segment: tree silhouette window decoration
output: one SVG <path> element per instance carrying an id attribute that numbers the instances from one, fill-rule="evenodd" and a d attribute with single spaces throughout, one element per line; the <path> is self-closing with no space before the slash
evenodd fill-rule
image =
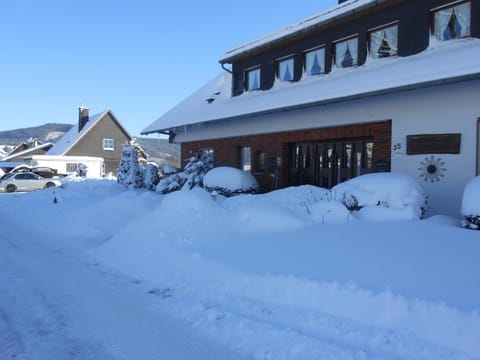
<path id="1" fill-rule="evenodd" d="M 369 46 L 370 52 L 370 56 L 374 58 L 382 58 L 389 57 L 397 55 L 398 39 L 398 25 L 396 24 L 391 26 L 385 27 L 371 32 L 369 37 L 370 41 Z"/>
<path id="2" fill-rule="evenodd" d="M 390 55 L 391 49 L 390 45 L 388 41 L 386 32 L 384 30 L 384 35 L 382 41 L 382 42 L 377 52 L 378 53 L 378 57 L 389 57 Z"/>
<path id="3" fill-rule="evenodd" d="M 324 48 L 319 48 L 306 52 L 304 57 L 305 65 L 305 70 L 307 74 L 311 76 L 314 75 L 319 75 L 324 72 L 325 52 Z"/>
<path id="4" fill-rule="evenodd" d="M 347 47 L 341 63 L 342 67 L 349 67 L 353 65 L 353 58 L 348 44 L 347 42 Z"/>
<path id="5" fill-rule="evenodd" d="M 356 37 L 340 42 L 336 43 L 335 48 L 335 63 L 337 67 L 345 68 L 353 66 L 357 64 L 358 50 L 358 38 Z"/>

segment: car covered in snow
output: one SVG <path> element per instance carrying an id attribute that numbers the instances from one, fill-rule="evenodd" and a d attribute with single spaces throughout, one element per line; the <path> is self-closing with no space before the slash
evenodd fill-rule
<path id="1" fill-rule="evenodd" d="M 62 186 L 61 182 L 57 179 L 49 178 L 44 178 L 37 174 L 30 172 L 19 172 L 15 173 L 10 173 L 6 174 L 1 178 L 0 183 L 0 192 L 30 191 L 43 189 L 56 186 Z"/>

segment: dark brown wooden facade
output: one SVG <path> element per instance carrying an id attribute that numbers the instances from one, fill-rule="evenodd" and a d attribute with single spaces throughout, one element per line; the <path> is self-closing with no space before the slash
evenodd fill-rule
<path id="1" fill-rule="evenodd" d="M 440 0 L 394 0 L 386 2 L 371 9 L 356 12 L 352 15 L 338 21 L 333 21 L 319 27 L 281 41 L 275 42 L 221 61 L 232 64 L 233 81 L 232 88 L 232 95 L 236 96 L 244 92 L 244 75 L 246 70 L 255 67 L 261 67 L 260 89 L 267 90 L 273 86 L 276 75 L 276 60 L 290 56 L 294 56 L 294 67 L 293 82 L 301 79 L 304 71 L 303 64 L 304 52 L 312 48 L 325 47 L 325 72 L 329 73 L 332 68 L 333 48 L 336 41 L 353 36 L 358 36 L 358 65 L 362 66 L 366 62 L 368 47 L 368 35 L 370 30 L 392 23 L 397 23 L 399 28 L 398 35 L 398 56 L 403 57 L 419 53 L 428 47 L 432 29 L 432 10 L 445 5 L 456 3 L 462 1 Z M 471 0 L 471 17 L 470 32 L 472 37 L 480 38 L 480 0 Z"/>

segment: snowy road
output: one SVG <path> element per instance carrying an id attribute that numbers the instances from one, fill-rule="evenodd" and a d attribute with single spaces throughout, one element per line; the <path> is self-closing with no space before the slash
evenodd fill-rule
<path id="1" fill-rule="evenodd" d="M 86 258 L 72 256 L 67 249 L 54 249 L 45 242 L 10 224 L 7 232 L 0 235 L 0 359 L 44 360 L 69 359 L 241 359 L 235 353 L 194 333 L 188 326 L 153 308 L 161 298 L 148 293 L 148 287 L 140 282 L 101 270 L 99 265 Z"/>

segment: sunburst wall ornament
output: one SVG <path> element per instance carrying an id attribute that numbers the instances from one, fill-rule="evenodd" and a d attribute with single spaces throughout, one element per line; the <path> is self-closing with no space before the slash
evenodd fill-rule
<path id="1" fill-rule="evenodd" d="M 445 175 L 446 168 L 444 167 L 445 163 L 440 157 L 435 158 L 433 155 L 425 158 L 425 160 L 420 162 L 420 167 L 417 169 L 421 172 L 420 176 L 426 181 L 430 181 L 431 183 L 440 181 Z"/>

